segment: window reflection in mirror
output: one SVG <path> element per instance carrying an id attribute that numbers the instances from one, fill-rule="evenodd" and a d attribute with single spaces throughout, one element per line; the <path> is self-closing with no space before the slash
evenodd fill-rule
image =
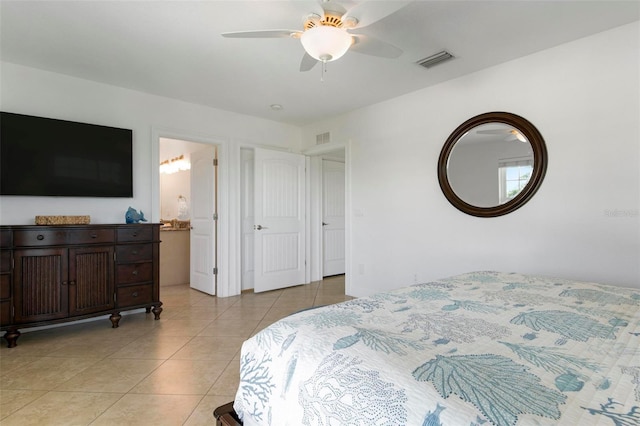
<path id="1" fill-rule="evenodd" d="M 511 200 L 521 192 L 529 181 L 533 170 L 533 158 L 528 157 L 520 159 L 501 159 L 498 164 L 499 186 L 499 205 Z"/>

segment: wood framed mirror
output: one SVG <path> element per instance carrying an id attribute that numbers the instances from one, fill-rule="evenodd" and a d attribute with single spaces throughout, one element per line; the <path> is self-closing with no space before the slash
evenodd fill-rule
<path id="1" fill-rule="evenodd" d="M 467 214 L 479 217 L 497 217 L 514 211 L 526 204 L 538 190 L 545 176 L 548 161 L 546 147 L 543 137 L 533 124 L 521 116 L 506 112 L 489 112 L 471 118 L 460 125 L 447 139 L 440 154 L 438 162 L 438 178 L 440 186 L 445 196 L 454 207 Z"/>

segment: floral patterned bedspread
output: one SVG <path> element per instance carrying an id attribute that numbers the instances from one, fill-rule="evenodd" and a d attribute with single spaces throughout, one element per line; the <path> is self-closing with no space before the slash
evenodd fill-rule
<path id="1" fill-rule="evenodd" d="M 640 425 L 640 290 L 512 273 L 475 272 L 297 313 L 273 324 L 245 342 L 241 350 L 240 383 L 233 407 L 246 425 L 435 425 L 461 426 L 492 425 Z"/>

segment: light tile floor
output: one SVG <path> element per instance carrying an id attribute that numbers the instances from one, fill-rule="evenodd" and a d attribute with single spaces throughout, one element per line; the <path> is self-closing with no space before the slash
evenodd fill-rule
<path id="1" fill-rule="evenodd" d="M 310 307 L 335 303 L 352 299 L 344 294 L 344 276 L 337 276 L 307 285 L 257 294 L 249 293 L 227 298 L 216 298 L 191 289 L 186 285 L 161 287 L 163 310 L 160 321 L 155 321 L 152 314 L 139 313 L 123 316 L 118 329 L 112 329 L 107 319 L 24 333 L 18 340 L 18 346 L 9 350 L 3 338 L 0 350 L 0 425 L 8 425 L 170 425 L 213 425 L 214 421 L 212 413 L 215 408 L 232 400 L 239 380 L 239 350 L 243 341 L 268 325 L 290 314 Z"/>

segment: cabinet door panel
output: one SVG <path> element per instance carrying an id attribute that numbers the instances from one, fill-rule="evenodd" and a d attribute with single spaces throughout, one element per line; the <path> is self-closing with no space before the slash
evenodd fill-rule
<path id="1" fill-rule="evenodd" d="M 7 299 L 11 297 L 11 283 L 10 279 L 11 275 L 6 273 L 2 274 L 0 274 L 0 299 Z"/>
<path id="2" fill-rule="evenodd" d="M 15 323 L 21 323 L 32 322 L 63 318 L 68 316 L 68 266 L 67 248 L 53 248 L 51 249 L 38 249 L 16 250 L 14 256 L 15 263 L 14 274 L 15 293 L 14 297 L 15 315 Z"/>
<path id="3" fill-rule="evenodd" d="M 0 301 L 0 326 L 11 324 L 11 304 L 9 300 L 5 301 Z"/>
<path id="4" fill-rule="evenodd" d="M 112 245 L 104 247 L 90 247 L 70 249 L 69 254 L 69 309 L 70 315 L 82 315 L 114 308 L 114 295 L 113 274 L 114 266 Z"/>

